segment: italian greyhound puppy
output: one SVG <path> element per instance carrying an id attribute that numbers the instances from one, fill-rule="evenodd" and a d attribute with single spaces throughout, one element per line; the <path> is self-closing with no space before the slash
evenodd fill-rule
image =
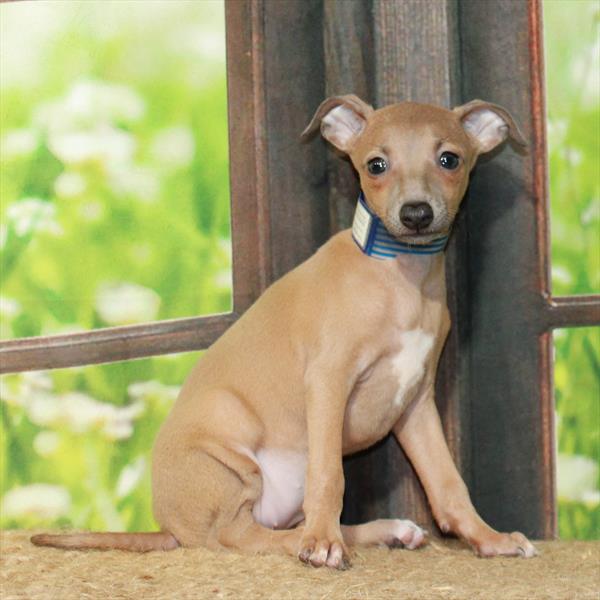
<path id="1" fill-rule="evenodd" d="M 444 246 L 478 155 L 488 152 L 508 138 L 523 146 L 524 139 L 507 110 L 479 99 L 451 110 L 423 104 L 401 103 L 376 110 L 354 95 L 327 98 L 319 107 L 303 135 L 307 137 L 317 130 L 339 151 L 348 155 L 359 175 L 362 189 L 352 229 L 339 232 L 309 259 L 268 288 L 255 304 L 204 354 L 188 378 L 155 443 L 153 458 L 153 507 L 161 533 L 101 533 L 33 536 L 34 544 L 70 548 L 113 548 L 142 551 L 200 546 L 256 552 L 286 552 L 312 565 L 343 569 L 348 563 L 348 547 L 363 544 L 401 545 L 413 549 L 424 543 L 424 531 L 408 520 L 379 520 L 355 526 L 340 525 L 344 486 L 342 457 L 370 447 L 391 431 L 406 452 L 423 485 L 436 520 L 443 532 L 453 532 L 465 540 L 479 556 L 535 556 L 534 546 L 520 533 L 498 533 L 479 517 L 449 453 L 434 400 L 434 383 L 438 360 L 450 326 L 445 287 Z"/>

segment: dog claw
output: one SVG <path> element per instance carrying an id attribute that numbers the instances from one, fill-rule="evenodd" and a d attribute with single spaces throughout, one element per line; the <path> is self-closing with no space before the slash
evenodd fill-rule
<path id="1" fill-rule="evenodd" d="M 320 542 L 308 545 L 301 550 L 298 555 L 299 560 L 316 568 L 324 566 L 340 570 L 344 570 L 349 567 L 349 563 L 344 555 L 343 545 L 338 542 L 334 542 L 330 543 L 326 541 L 320 541 Z"/>
<path id="2" fill-rule="evenodd" d="M 304 548 L 298 555 L 298 557 L 301 561 L 305 563 L 309 563 L 309 561 L 310 557 L 313 552 L 313 548 Z"/>
<path id="3" fill-rule="evenodd" d="M 532 543 L 522 534 L 518 532 L 514 532 L 510 534 L 498 534 L 493 538 L 487 541 L 479 543 L 475 545 L 475 550 L 478 556 L 482 557 L 507 556 L 518 556 L 524 558 L 531 558 L 539 555 Z"/>

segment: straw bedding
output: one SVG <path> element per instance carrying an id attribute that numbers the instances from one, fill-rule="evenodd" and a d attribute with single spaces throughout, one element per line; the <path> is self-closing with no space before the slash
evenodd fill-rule
<path id="1" fill-rule="evenodd" d="M 2 599 L 54 599 L 58 600 L 119 599 L 240 599 L 315 600 L 336 599 L 349 600 L 402 599 L 528 600 L 543 599 L 571 600 L 598 599 L 600 595 L 600 542 L 543 542 L 537 544 L 542 556 L 531 560 L 513 559 L 478 559 L 459 542 L 434 540 L 425 548 L 415 551 L 379 549 L 360 549 L 354 555 L 352 568 L 344 573 L 310 568 L 289 557 L 277 556 L 246 556 L 225 552 L 216 553 L 203 549 L 182 549 L 161 553 L 136 554 L 117 551 L 101 552 L 93 551 L 77 552 L 33 547 L 28 540 L 30 532 L 15 531 L 2 533 L 0 577 Z"/>

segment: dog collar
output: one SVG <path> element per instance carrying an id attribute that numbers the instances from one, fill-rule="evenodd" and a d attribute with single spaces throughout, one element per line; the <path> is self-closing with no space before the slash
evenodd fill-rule
<path id="1" fill-rule="evenodd" d="M 390 234 L 381 220 L 367 205 L 363 192 L 359 194 L 352 227 L 352 236 L 355 242 L 364 254 L 380 259 L 387 259 L 394 258 L 401 254 L 435 254 L 444 251 L 449 236 L 447 235 L 437 238 L 426 244 L 412 244 L 403 242 L 397 239 Z"/>

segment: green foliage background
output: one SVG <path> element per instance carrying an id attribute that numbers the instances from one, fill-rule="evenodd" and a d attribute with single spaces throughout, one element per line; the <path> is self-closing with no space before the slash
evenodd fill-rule
<path id="1" fill-rule="evenodd" d="M 104 2 L 85 0 L 42 6 L 30 3 L 2 5 L 1 123 L 1 166 L 2 278 L 0 322 L 3 338 L 29 336 L 228 311 L 231 305 L 231 270 L 223 2 Z M 147 530 L 155 527 L 151 513 L 149 470 L 151 445 L 179 387 L 199 354 L 190 354 L 56 371 L 44 375 L 10 375 L 2 378 L 0 469 L 4 505 L 0 517 L 2 527 L 66 525 L 96 529 Z M 142 404 L 133 418 L 111 414 L 110 407 L 125 408 Z M 89 159 L 72 160 L 69 144 Z M 131 393 L 130 384 L 146 383 L 141 392 Z M 32 483 L 51 484 L 55 488 L 29 488 Z M 101 291 L 108 285 L 113 293 L 103 300 Z M 67 135 L 84 134 L 79 141 Z"/>
<path id="2" fill-rule="evenodd" d="M 600 148 L 600 8 L 598 2 L 585 0 L 545 0 L 544 7 L 548 133 L 551 215 L 553 296 L 600 293 L 600 168 L 598 160 Z M 557 417 L 559 533 L 562 538 L 596 539 L 600 537 L 600 377 L 600 329 L 596 328 L 561 330 L 555 332 L 555 385 Z"/>
<path id="3" fill-rule="evenodd" d="M 223 2 L 103 2 L 90 0 L 48 5 L 2 5 L 0 72 L 1 259 L 0 328 L 4 339 L 227 311 L 231 304 L 231 274 Z M 147 530 L 154 528 L 150 502 L 150 449 L 157 430 L 198 353 L 1 378 L 0 469 L 2 502 L 1 527 L 71 526 L 94 529 Z M 598 10 L 595 1 L 546 0 L 545 4 L 554 294 L 598 293 L 600 286 L 598 139 L 599 108 L 593 73 L 598 61 Z M 558 418 L 560 529 L 562 537 L 600 537 L 598 511 L 600 432 L 599 406 L 600 382 L 598 328 L 556 332 L 556 382 Z M 29 487 L 40 482 L 53 488 Z"/>

